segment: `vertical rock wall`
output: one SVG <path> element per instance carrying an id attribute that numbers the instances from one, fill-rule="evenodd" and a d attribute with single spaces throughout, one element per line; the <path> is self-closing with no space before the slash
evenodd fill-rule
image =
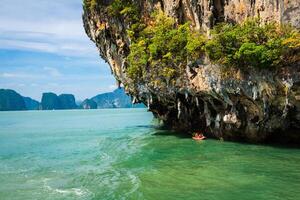
<path id="1" fill-rule="evenodd" d="M 202 130 L 208 135 L 213 137 L 237 140 L 262 141 L 278 137 L 275 132 L 280 132 L 281 136 L 289 140 L 300 141 L 300 111 L 300 63 L 285 67 L 280 71 L 259 71 L 253 70 L 246 73 L 239 71 L 233 71 L 230 78 L 223 77 L 220 66 L 211 64 L 206 58 L 203 63 L 198 63 L 193 73 L 188 69 L 182 75 L 183 82 L 176 87 L 168 88 L 162 91 L 147 84 L 137 86 L 131 83 L 126 74 L 127 63 L 126 58 L 129 52 L 130 41 L 126 32 L 131 23 L 121 18 L 113 18 L 108 16 L 106 8 L 113 0 L 98 0 L 98 7 L 94 12 L 85 10 L 83 17 L 86 33 L 95 43 L 99 50 L 101 57 L 110 65 L 112 72 L 118 83 L 123 83 L 127 92 L 131 94 L 134 102 L 144 102 L 157 118 L 162 120 L 166 126 L 175 129 L 182 129 L 186 131 Z M 196 30 L 206 31 L 208 35 L 211 28 L 219 22 L 226 22 L 241 23 L 245 18 L 255 16 L 260 17 L 262 21 L 274 20 L 284 23 L 290 23 L 294 26 L 300 28 L 300 0 L 163 0 L 137 0 L 142 18 L 146 21 L 155 9 L 160 9 L 170 16 L 174 17 L 179 23 L 189 21 Z"/>

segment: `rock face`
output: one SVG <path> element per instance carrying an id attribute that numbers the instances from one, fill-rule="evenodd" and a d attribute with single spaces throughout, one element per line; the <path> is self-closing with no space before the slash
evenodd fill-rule
<path id="1" fill-rule="evenodd" d="M 75 104 L 75 99 L 74 95 L 70 94 L 62 94 L 58 96 L 60 103 L 60 108 L 63 109 L 76 109 L 77 107 L 76 102 Z"/>
<path id="2" fill-rule="evenodd" d="M 131 94 L 135 102 L 142 102 L 146 104 L 156 117 L 163 121 L 165 125 L 171 128 L 189 131 L 199 130 L 204 131 L 208 136 L 233 140 L 244 140 L 254 142 L 259 142 L 271 140 L 278 138 L 295 142 L 300 142 L 300 63 L 291 66 L 286 66 L 277 71 L 265 70 L 250 70 L 246 72 L 236 71 L 229 77 L 222 76 L 221 67 L 212 63 L 207 59 L 197 65 L 193 74 L 188 70 L 181 76 L 185 81 L 175 87 L 170 87 L 163 90 L 159 90 L 146 84 L 137 86 L 132 84 L 126 74 L 127 58 L 130 44 L 130 40 L 126 31 L 131 24 L 126 19 L 109 17 L 106 8 L 111 4 L 113 0 L 98 0 L 98 5 L 94 11 L 86 9 L 83 16 L 84 25 L 87 34 L 98 48 L 101 56 L 110 66 L 113 74 L 117 80 L 125 85 L 125 90 Z M 232 22 L 239 23 L 248 17 L 259 16 L 262 21 L 275 20 L 282 23 L 290 23 L 294 26 L 300 28 L 300 0 L 174 0 L 137 0 L 138 8 L 143 18 L 147 19 L 156 8 L 162 10 L 168 15 L 173 17 L 180 23 L 189 21 L 195 30 L 202 30 L 209 35 L 211 28 L 219 22 Z"/>
<path id="3" fill-rule="evenodd" d="M 62 94 L 58 96 L 54 93 L 50 93 L 52 92 L 48 93 L 43 93 L 42 99 L 41 102 L 41 106 L 42 110 L 52 110 L 71 109 L 76 109 L 77 107 L 76 102 L 75 104 L 75 99 L 74 95 L 70 94 Z"/>
<path id="4" fill-rule="evenodd" d="M 61 106 L 60 101 L 58 97 L 55 93 L 43 93 L 41 103 L 42 110 L 54 110 L 61 109 Z"/>
<path id="5" fill-rule="evenodd" d="M 121 89 L 117 89 L 112 92 L 101 94 L 96 96 L 91 99 L 96 102 L 98 106 L 98 108 L 125 108 L 140 107 L 144 107 L 144 105 L 140 104 L 133 105 L 131 101 L 131 98 L 125 93 L 124 88 L 119 88 Z"/>
<path id="6" fill-rule="evenodd" d="M 13 90 L 5 89 L 0 89 L 0 111 L 13 111 L 22 110 L 26 110 L 26 106 L 24 100 L 22 96 Z"/>
<path id="7" fill-rule="evenodd" d="M 97 103 L 94 101 L 90 99 L 86 99 L 81 103 L 80 108 L 85 109 L 97 109 Z"/>
<path id="8" fill-rule="evenodd" d="M 37 101 L 29 97 L 23 97 L 27 110 L 39 110 L 40 106 L 40 103 Z"/>

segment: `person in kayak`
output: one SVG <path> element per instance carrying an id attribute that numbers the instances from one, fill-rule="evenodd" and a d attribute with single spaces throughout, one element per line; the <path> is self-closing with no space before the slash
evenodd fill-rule
<path id="1" fill-rule="evenodd" d="M 194 136 L 195 137 L 191 137 L 195 140 L 204 140 L 206 137 L 200 132 L 196 132 Z"/>

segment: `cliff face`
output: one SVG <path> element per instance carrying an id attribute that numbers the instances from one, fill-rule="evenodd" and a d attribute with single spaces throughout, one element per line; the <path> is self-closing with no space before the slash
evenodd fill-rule
<path id="1" fill-rule="evenodd" d="M 42 110 L 55 110 L 72 109 L 76 109 L 77 107 L 76 102 L 75 104 L 75 99 L 74 95 L 70 94 L 62 94 L 58 96 L 54 93 L 50 93 L 52 92 L 48 93 L 43 93 L 41 103 Z"/>
<path id="2" fill-rule="evenodd" d="M 80 108 L 85 109 L 97 109 L 97 103 L 91 99 L 86 99 L 81 103 Z"/>
<path id="3" fill-rule="evenodd" d="M 26 110 L 26 108 L 24 100 L 22 96 L 18 93 L 13 90 L 5 89 L 0 89 L 0 111 L 13 111 L 22 110 Z"/>
<path id="4" fill-rule="evenodd" d="M 114 1 L 110 0 L 97 0 L 97 5 L 93 10 L 85 9 L 83 17 L 85 29 L 88 35 L 98 48 L 101 56 L 110 66 L 113 74 L 119 83 L 123 84 L 127 92 L 133 97 L 133 102 L 144 102 L 155 116 L 162 120 L 166 126 L 176 129 L 181 129 L 189 131 L 200 130 L 213 137 L 228 139 L 254 141 L 259 142 L 278 137 L 276 133 L 280 131 L 280 137 L 289 140 L 300 141 L 300 112 L 300 64 L 296 63 L 290 66 L 285 66 L 277 70 L 259 70 L 253 69 L 246 71 L 237 70 L 227 77 L 223 77 L 221 66 L 211 63 L 206 57 L 191 70 L 187 65 L 176 86 L 160 88 L 147 83 L 136 85 L 129 79 L 126 70 L 128 66 L 127 59 L 131 42 L 127 31 L 132 23 L 126 18 L 108 16 L 107 7 Z M 173 17 L 179 23 L 190 22 L 194 29 L 204 31 L 209 37 L 211 28 L 220 22 L 226 22 L 241 23 L 246 17 L 259 16 L 262 21 L 275 20 L 281 23 L 290 23 L 295 27 L 300 28 L 300 0 L 172 0 L 139 0 L 134 2 L 138 5 L 138 11 L 143 19 L 147 20 L 153 11 L 157 9 L 161 10 L 169 16 Z"/>
<path id="5" fill-rule="evenodd" d="M 60 101 L 57 95 L 53 93 L 43 93 L 41 103 L 42 110 L 54 110 L 61 109 Z"/>
<path id="6" fill-rule="evenodd" d="M 70 94 L 62 94 L 58 96 L 60 103 L 60 108 L 63 109 L 76 109 L 77 107 L 76 102 L 75 104 L 75 99 L 74 95 Z"/>
<path id="7" fill-rule="evenodd" d="M 37 101 L 29 97 L 23 97 L 27 110 L 39 110 L 40 106 L 40 103 Z"/>
<path id="8" fill-rule="evenodd" d="M 117 89 L 112 92 L 100 94 L 90 99 L 96 102 L 98 106 L 97 107 L 101 109 L 106 108 L 124 108 L 141 107 L 145 107 L 143 106 L 145 105 L 141 104 L 132 105 L 130 97 L 125 93 L 124 88 L 121 88 Z"/>

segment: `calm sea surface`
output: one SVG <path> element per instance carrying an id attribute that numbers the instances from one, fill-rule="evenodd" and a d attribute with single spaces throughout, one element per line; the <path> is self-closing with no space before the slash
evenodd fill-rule
<path id="1" fill-rule="evenodd" d="M 155 124 L 151 113 L 147 113 L 144 109 L 116 109 L 112 110 L 89 110 L 21 112 L 0 112 L 0 200 L 22 200 L 91 199 L 141 199 L 158 200 L 163 199 L 212 200 L 300 200 L 300 150 L 298 149 L 251 145 L 211 140 L 199 142 L 186 138 L 175 136 L 168 132 L 155 129 Z"/>

